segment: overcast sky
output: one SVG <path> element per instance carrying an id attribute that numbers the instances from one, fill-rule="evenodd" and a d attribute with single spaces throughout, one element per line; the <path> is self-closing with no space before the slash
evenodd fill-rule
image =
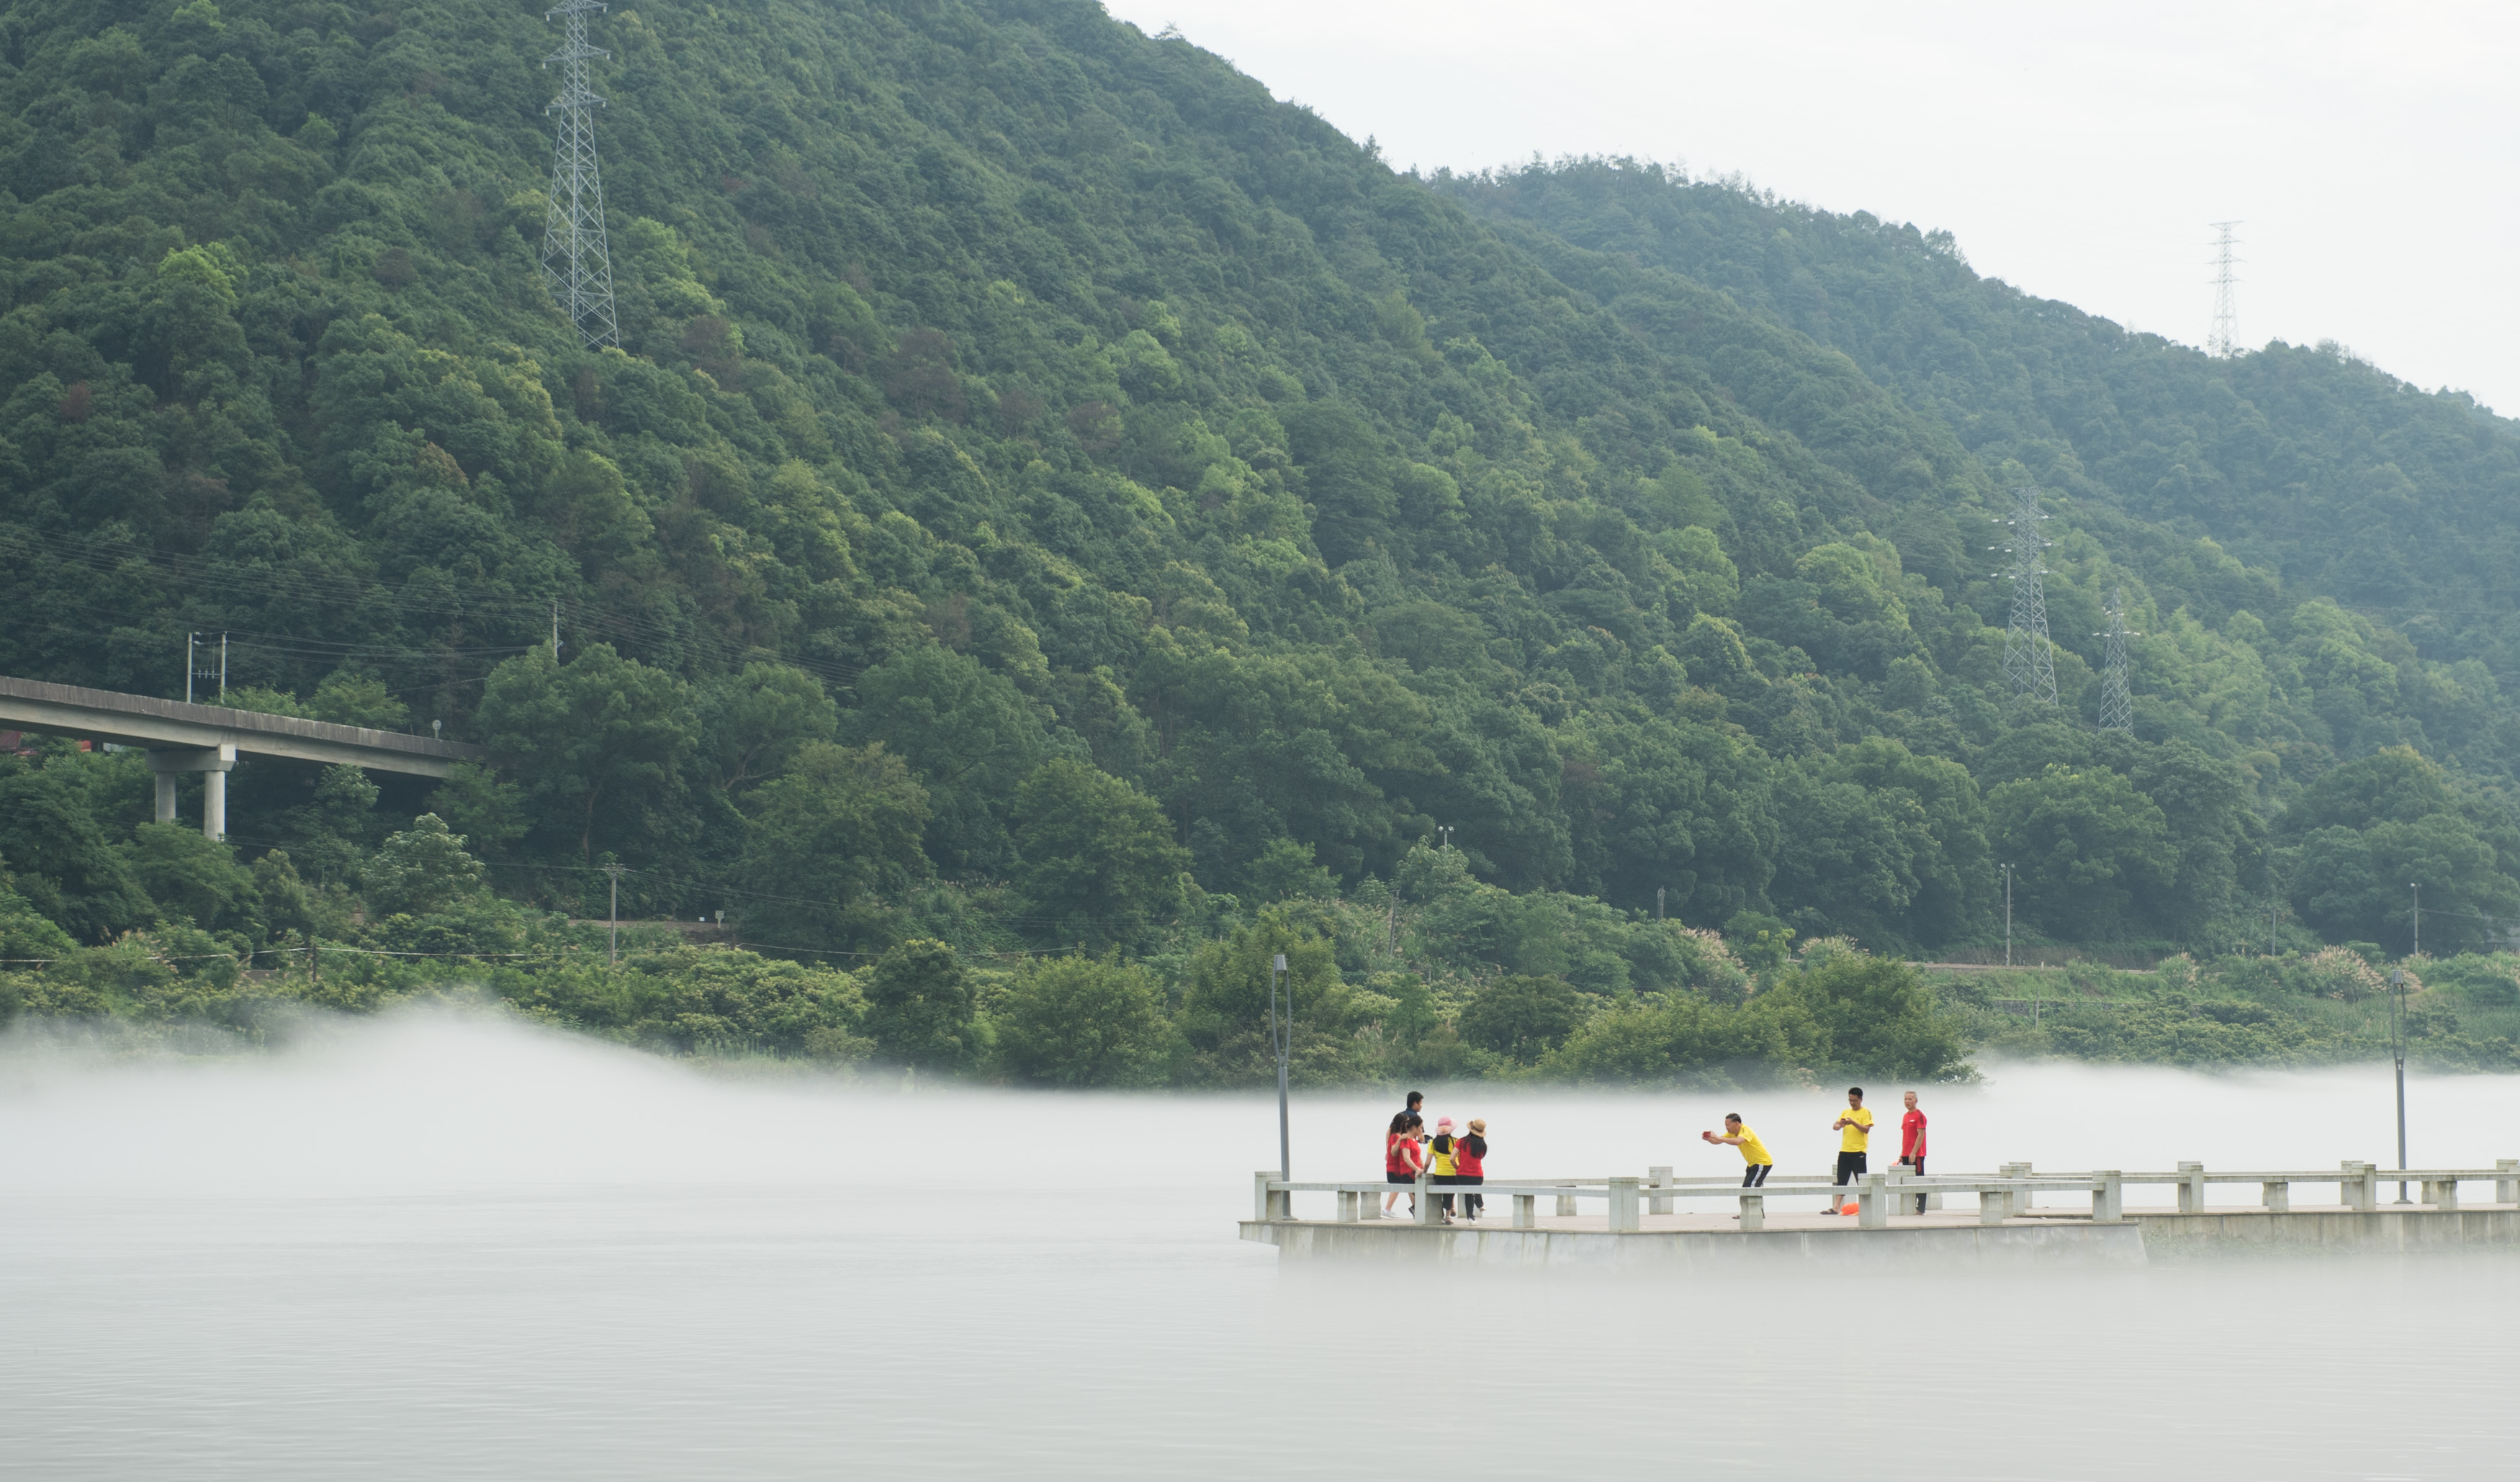
<path id="1" fill-rule="evenodd" d="M 2212 325 L 2212 221 L 2240 219 L 2239 343 L 2340 341 L 2402 379 L 2469 390 L 2506 415 L 2520 415 L 2520 190 L 2512 69 L 2520 8 L 2481 4 L 1856 4 L 1603 0 L 1583 4 L 1455 0 L 1107 0 L 1113 14 L 1153 33 L 1168 23 L 1358 139 L 1375 135 L 1394 167 L 1475 169 L 1544 155 L 1624 154 L 1683 164 L 1697 177 L 1734 173 L 1797 202 L 1951 230 L 1978 271 L 2143 330 L 2201 346 Z"/>

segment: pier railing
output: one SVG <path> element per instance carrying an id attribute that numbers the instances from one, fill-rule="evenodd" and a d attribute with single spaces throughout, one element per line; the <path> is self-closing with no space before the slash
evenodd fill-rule
<path id="1" fill-rule="evenodd" d="M 1328 1192 L 1337 1196 L 1336 1223 L 1355 1223 L 1373 1217 L 1373 1199 L 1405 1192 L 1414 1197 L 1417 1225 L 1437 1225 L 1444 1219 L 1441 1199 L 1471 1194 L 1510 1205 L 1509 1229 L 1537 1229 L 1541 1199 L 1552 1200 L 1555 1217 L 1575 1217 L 1581 1200 L 1606 1201 L 1607 1228 L 1613 1232 L 1641 1231 L 1644 1214 L 1671 1214 L 1676 1200 L 1733 1198 L 1742 1231 L 1763 1230 L 1769 1198 L 1822 1197 L 1831 1211 L 1850 1198 L 1857 1206 L 1858 1229 L 1886 1229 L 1890 1214 L 1914 1199 L 1938 1209 L 1947 1194 L 1974 1195 L 1981 1224 L 1994 1225 L 2031 1213 L 2040 1192 L 2088 1194 L 2090 1223 L 2118 1224 L 2127 1219 L 2123 1193 L 2128 1187 L 2173 1187 L 2180 1215 L 2210 1213 L 2206 1191 L 2211 1185 L 2259 1185 L 2261 1201 L 2254 1207 L 2268 1213 L 2289 1213 L 2293 1185 L 2335 1186 L 2341 1209 L 2373 1213 L 2383 1185 L 2421 1186 L 2423 1198 L 2399 1202 L 2455 1212 L 2461 1184 L 2494 1184 L 2496 1204 L 2520 1206 L 2520 1159 L 2503 1159 L 2485 1169 L 2388 1169 L 2349 1159 L 2335 1170 L 2212 1171 L 2188 1161 L 2168 1172 L 2107 1170 L 2037 1174 L 2029 1163 L 2004 1164 L 1997 1175 L 1914 1175 L 1901 1168 L 1868 1174 L 1852 1184 L 1835 1184 L 1825 1175 L 1773 1175 L 1758 1188 L 1745 1188 L 1734 1178 L 1675 1178 L 1668 1167 L 1653 1167 L 1641 1177 L 1514 1180 L 1466 1185 L 1434 1183 L 1427 1175 L 1411 1184 L 1284 1181 L 1269 1170 L 1255 1173 L 1255 1221 L 1291 1221 L 1293 1194 Z M 2072 1217 L 2060 1207 L 2050 1217 Z"/>

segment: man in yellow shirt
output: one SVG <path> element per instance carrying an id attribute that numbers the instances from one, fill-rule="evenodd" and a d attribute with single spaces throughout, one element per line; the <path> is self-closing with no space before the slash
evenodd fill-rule
<path id="1" fill-rule="evenodd" d="M 1873 1116 L 1863 1104 L 1864 1093 L 1861 1087 L 1852 1087 L 1847 1091 L 1849 1110 L 1830 1125 L 1831 1129 L 1841 1131 L 1841 1145 L 1836 1164 L 1835 1185 L 1848 1186 L 1867 1172 L 1867 1152 Z"/>
<path id="2" fill-rule="evenodd" d="M 1773 1159 L 1756 1133 L 1745 1125 L 1737 1113 L 1731 1113 L 1724 1118 L 1725 1132 L 1721 1137 L 1711 1131 L 1700 1134 L 1708 1144 L 1736 1145 L 1745 1160 L 1745 1173 L 1742 1185 L 1745 1189 L 1762 1187 L 1773 1168 Z"/>

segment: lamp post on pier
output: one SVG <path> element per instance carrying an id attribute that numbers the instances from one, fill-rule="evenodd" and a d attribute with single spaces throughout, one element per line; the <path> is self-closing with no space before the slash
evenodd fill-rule
<path id="1" fill-rule="evenodd" d="M 1274 955 L 1271 969 L 1271 1033 L 1277 1059 L 1279 1114 L 1281 1141 L 1281 1180 L 1291 1180 L 1288 1121 L 1288 1078 L 1291 1042 L 1291 983 L 1286 983 L 1284 1010 L 1280 1009 L 1280 983 L 1288 970 L 1285 954 Z"/>
<path id="2" fill-rule="evenodd" d="M 2402 966 L 2392 970 L 2389 981 L 2392 992 L 2392 1039 L 2395 1081 L 2398 1145 L 2398 1165 L 2402 1171 L 2408 1166 L 2405 1075 L 2404 1007 L 2408 974 Z M 2399 1184 L 2398 1205 L 2408 1204 L 2407 1183 L 2403 1179 Z"/>

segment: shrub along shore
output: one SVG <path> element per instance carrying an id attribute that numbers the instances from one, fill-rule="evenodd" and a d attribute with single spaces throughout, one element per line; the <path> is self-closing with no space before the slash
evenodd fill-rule
<path id="1" fill-rule="evenodd" d="M 2389 966 L 2408 972 L 2405 1025 L 2414 1062 L 2432 1069 L 2520 1069 L 2520 959 L 2501 954 L 2383 963 L 2370 947 L 2197 962 L 2181 954 L 2144 972 L 2091 966 L 1959 970 L 1871 954 L 1842 937 L 1796 944 L 1781 923 L 1744 916 L 1728 934 L 1613 911 L 1579 897 L 1515 896 L 1469 880 L 1455 851 L 1414 850 L 1394 882 L 1343 896 L 1323 888 L 1253 906 L 1209 895 L 1138 953 L 992 954 L 917 936 L 878 954 L 777 954 L 634 922 L 612 963 L 607 927 L 518 906 L 490 892 L 482 866 L 434 814 L 384 839 L 359 871 L 360 891 L 310 885 L 285 851 L 269 850 L 248 869 L 183 829 L 142 830 L 141 874 L 169 907 L 105 947 L 80 948 L 0 874 L 0 1023 L 31 1027 L 91 1024 L 195 1051 L 263 1045 L 308 1011 L 362 1013 L 435 1000 L 496 1005 L 523 1017 L 665 1055 L 875 1070 L 905 1066 L 1002 1083 L 1081 1089 L 1264 1085 L 1275 1073 L 1265 1027 L 1272 959 L 1284 953 L 1294 1000 L 1293 1077 L 1313 1086 L 1465 1077 L 1627 1086 L 1774 1084 L 1848 1074 L 1964 1080 L 1979 1054 L 2196 1066 L 2311 1065 L 2385 1055 L 2390 1034 Z"/>

